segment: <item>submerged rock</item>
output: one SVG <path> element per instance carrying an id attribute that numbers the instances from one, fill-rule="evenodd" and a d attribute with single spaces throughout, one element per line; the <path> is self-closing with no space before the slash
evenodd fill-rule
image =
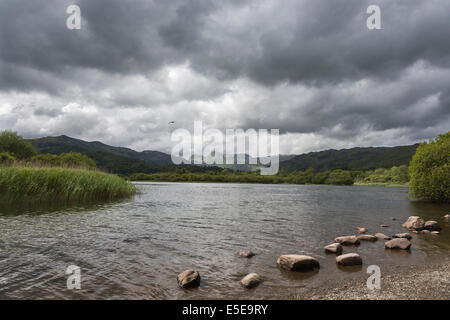
<path id="1" fill-rule="evenodd" d="M 392 238 L 382 233 L 377 233 L 374 235 L 378 238 L 386 240 L 390 240 Z"/>
<path id="2" fill-rule="evenodd" d="M 444 214 L 444 219 L 450 219 L 450 214 L 446 214 L 445 216 Z"/>
<path id="3" fill-rule="evenodd" d="M 367 228 L 363 227 L 356 227 L 356 229 L 357 229 L 359 233 L 365 233 L 369 230 Z"/>
<path id="4" fill-rule="evenodd" d="M 397 238 L 386 242 L 385 244 L 385 248 L 390 249 L 399 249 L 408 250 L 411 246 L 411 244 L 409 240 L 405 238 Z"/>
<path id="5" fill-rule="evenodd" d="M 432 231 L 431 234 L 438 235 L 441 233 L 438 231 Z"/>
<path id="6" fill-rule="evenodd" d="M 423 229 L 425 224 L 425 222 L 418 216 L 410 216 L 408 219 L 402 226 L 403 227 L 410 230 L 415 230 L 419 231 Z"/>
<path id="7" fill-rule="evenodd" d="M 380 227 L 384 227 L 385 228 L 390 227 L 388 225 L 382 224 L 381 223 Z"/>
<path id="8" fill-rule="evenodd" d="M 400 233 L 392 235 L 392 238 L 404 238 L 410 240 L 412 238 L 410 234 L 406 233 Z"/>
<path id="9" fill-rule="evenodd" d="M 240 283 L 243 287 L 248 288 L 253 288 L 260 284 L 262 281 L 262 280 L 261 276 L 256 273 L 250 273 L 240 280 Z"/>
<path id="10" fill-rule="evenodd" d="M 356 236 L 342 236 L 334 239 L 334 242 L 339 243 L 342 245 L 359 245 L 360 243 Z"/>
<path id="11" fill-rule="evenodd" d="M 281 255 L 277 260 L 277 265 L 283 269 L 294 271 L 310 271 L 317 268 L 321 268 L 318 260 L 312 257 L 304 255 L 288 254 L 290 255 Z"/>
<path id="12" fill-rule="evenodd" d="M 250 258 L 254 256 L 256 254 L 249 250 L 239 250 L 241 251 L 237 251 L 239 252 L 237 253 L 239 257 Z"/>
<path id="13" fill-rule="evenodd" d="M 432 232 L 429 230 L 425 229 L 421 231 L 421 233 L 426 234 L 428 234 Z"/>
<path id="14" fill-rule="evenodd" d="M 325 252 L 329 253 L 340 254 L 342 253 L 343 249 L 342 245 L 339 243 L 334 243 L 324 247 L 325 251 Z"/>
<path id="15" fill-rule="evenodd" d="M 186 270 L 181 273 L 177 276 L 177 281 L 180 287 L 185 288 L 191 288 L 198 287 L 200 284 L 200 275 L 198 271 L 190 269 L 191 270 Z"/>
<path id="16" fill-rule="evenodd" d="M 439 224 L 437 223 L 439 222 L 433 221 L 427 221 L 426 223 L 425 221 L 424 228 L 431 231 L 436 231 L 441 230 L 441 228 Z"/>
<path id="17" fill-rule="evenodd" d="M 376 236 L 372 235 L 361 235 L 357 236 L 357 239 L 361 241 L 371 241 L 373 242 L 378 240 L 378 238 Z"/>
<path id="18" fill-rule="evenodd" d="M 345 266 L 362 265 L 362 260 L 358 253 L 349 253 L 347 254 L 341 255 L 337 257 L 336 258 L 336 263 L 340 265 Z"/>

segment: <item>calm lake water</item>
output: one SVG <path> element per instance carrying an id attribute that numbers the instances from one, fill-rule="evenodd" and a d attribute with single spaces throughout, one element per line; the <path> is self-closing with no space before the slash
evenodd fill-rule
<path id="1" fill-rule="evenodd" d="M 109 299 L 176 299 L 255 298 L 282 299 L 310 289 L 344 282 L 350 278 L 358 277 L 365 282 L 367 265 L 378 264 L 383 272 L 401 272 L 402 268 L 439 261 L 450 253 L 450 224 L 441 218 L 450 211 L 450 206 L 412 202 L 408 197 L 408 190 L 404 188 L 228 184 L 149 183 L 139 185 L 141 193 L 132 199 L 117 203 L 76 208 L 36 210 L 24 208 L 0 208 L 0 299 Z M 334 237 L 355 234 L 355 226 L 366 226 L 371 234 L 382 232 L 388 235 L 404 231 L 401 225 L 411 215 L 420 215 L 424 220 L 437 220 L 443 229 L 440 235 L 413 235 L 411 252 L 392 252 L 384 249 L 384 241 L 364 242 L 358 247 L 345 247 L 343 252 L 359 252 L 364 264 L 362 268 L 341 269 L 336 266 L 335 256 L 324 254 L 323 247 L 333 242 Z M 291 273 L 279 270 L 276 265 L 278 255 L 290 253 L 312 255 L 321 262 L 321 271 L 309 273 Z M 187 268 L 197 268 L 202 276 L 202 284 L 198 289 L 182 290 L 177 286 L 176 275 Z M 67 289 L 65 270 L 70 264 L 81 267 L 82 289 L 75 292 Z M 255 289 L 247 290 L 240 287 L 238 280 L 249 272 L 256 272 L 264 277 L 265 282 Z M 235 253 L 241 249 L 250 249 L 258 254 L 251 259 L 239 258 Z M 388 224 L 389 228 L 382 228 L 379 224 Z"/>

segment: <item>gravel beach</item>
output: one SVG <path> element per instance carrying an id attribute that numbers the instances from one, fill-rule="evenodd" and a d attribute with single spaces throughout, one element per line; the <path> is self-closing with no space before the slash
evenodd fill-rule
<path id="1" fill-rule="evenodd" d="M 316 288 L 309 292 L 296 295 L 293 299 L 332 300 L 368 300 L 449 300 L 450 298 L 450 258 L 442 263 L 432 265 L 424 267 L 411 267 L 408 269 L 390 273 L 381 276 L 381 290 L 368 290 L 366 283 L 363 279 L 354 279 L 344 284 L 326 288 Z M 366 279 L 370 276 L 368 274 Z"/>

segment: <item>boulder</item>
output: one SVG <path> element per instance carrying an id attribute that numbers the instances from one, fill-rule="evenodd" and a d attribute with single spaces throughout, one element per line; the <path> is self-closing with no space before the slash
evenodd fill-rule
<path id="1" fill-rule="evenodd" d="M 412 238 L 410 234 L 406 233 L 400 233 L 392 235 L 392 238 L 404 238 L 410 240 Z"/>
<path id="2" fill-rule="evenodd" d="M 408 250 L 411 246 L 411 244 L 409 240 L 405 238 L 397 238 L 386 242 L 385 244 L 385 248 L 390 249 L 399 249 Z"/>
<path id="3" fill-rule="evenodd" d="M 198 287 L 200 284 L 200 275 L 198 271 L 190 269 L 191 270 L 186 270 L 181 273 L 177 276 L 177 281 L 180 287 L 185 288 L 191 288 Z"/>
<path id="4" fill-rule="evenodd" d="M 334 243 L 324 247 L 326 253 L 342 254 L 343 248 L 341 244 L 339 243 Z"/>
<path id="5" fill-rule="evenodd" d="M 261 283 L 262 282 L 262 278 L 258 274 L 254 273 L 250 273 L 240 280 L 240 284 L 245 288 L 251 288 L 255 287 Z"/>
<path id="6" fill-rule="evenodd" d="M 410 230 L 415 230 L 419 231 L 423 229 L 424 228 L 425 222 L 418 216 L 410 216 L 408 219 L 402 226 L 403 227 Z"/>
<path id="7" fill-rule="evenodd" d="M 337 257 L 336 258 L 336 263 L 339 265 L 343 266 L 347 266 L 362 265 L 362 260 L 358 253 L 349 253 L 347 254 L 341 255 Z"/>
<path id="8" fill-rule="evenodd" d="M 376 236 L 372 235 L 361 235 L 357 236 L 357 239 L 361 241 L 371 241 L 373 242 L 378 240 L 378 238 Z"/>
<path id="9" fill-rule="evenodd" d="M 359 231 L 358 232 L 362 234 L 363 233 L 365 233 L 369 230 L 367 228 L 363 227 L 357 227 L 355 228 Z"/>
<path id="10" fill-rule="evenodd" d="M 356 236 L 342 236 L 334 239 L 334 242 L 339 243 L 342 245 L 359 245 L 360 243 Z"/>
<path id="11" fill-rule="evenodd" d="M 254 256 L 256 254 L 249 250 L 242 250 L 237 253 L 239 257 L 250 258 Z"/>
<path id="12" fill-rule="evenodd" d="M 426 223 L 425 221 L 424 228 L 431 231 L 436 231 L 441 230 L 441 228 L 438 223 L 439 222 L 433 221 L 427 221 Z"/>
<path id="13" fill-rule="evenodd" d="M 288 254 L 290 255 L 281 255 L 277 260 L 277 265 L 283 269 L 294 271 L 310 271 L 317 268 L 321 268 L 318 260 L 312 257 L 304 255 Z"/>
<path id="14" fill-rule="evenodd" d="M 378 238 L 386 240 L 390 240 L 391 238 L 391 237 L 384 235 L 386 234 L 381 233 L 377 233 L 374 235 Z"/>

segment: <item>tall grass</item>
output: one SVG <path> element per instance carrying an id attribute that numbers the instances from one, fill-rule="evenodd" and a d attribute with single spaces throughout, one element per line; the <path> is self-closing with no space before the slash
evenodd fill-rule
<path id="1" fill-rule="evenodd" d="M 0 167 L 0 202 L 12 203 L 17 202 L 31 202 L 36 203 L 51 202 L 64 204 L 69 203 L 78 203 L 100 201 L 108 201 L 128 197 L 132 195 L 136 192 L 134 185 L 115 175 L 92 170 L 86 170 L 69 168 L 45 167 L 15 167 Z"/>

